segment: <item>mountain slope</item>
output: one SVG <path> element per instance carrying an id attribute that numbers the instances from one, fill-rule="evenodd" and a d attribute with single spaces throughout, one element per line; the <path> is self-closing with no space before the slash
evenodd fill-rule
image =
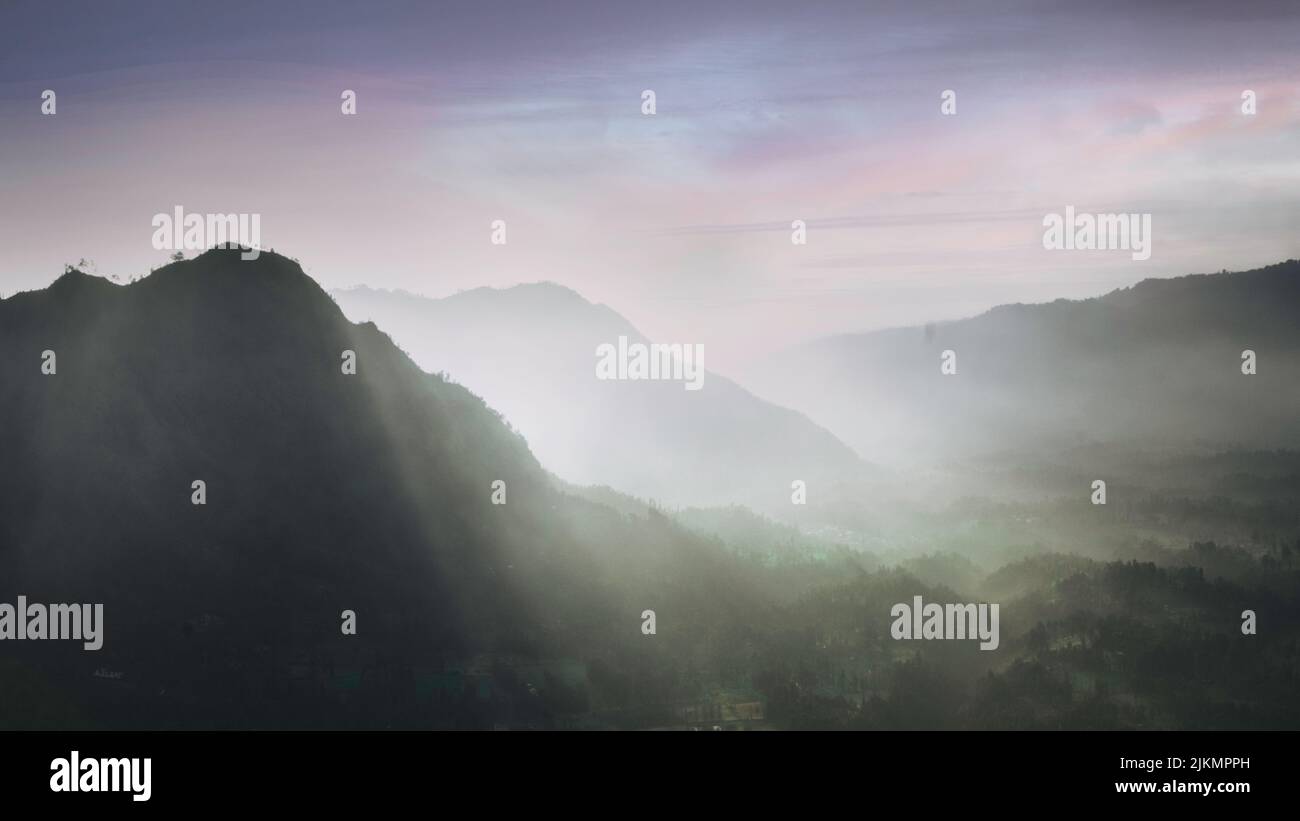
<path id="1" fill-rule="evenodd" d="M 626 492 L 675 505 L 745 503 L 783 514 L 790 512 L 791 481 L 800 479 L 820 489 L 856 477 L 865 469 L 849 448 L 796 412 L 764 402 L 725 378 L 709 372 L 700 391 L 687 391 L 681 382 L 601 381 L 595 377 L 596 346 L 627 337 L 630 343 L 648 342 L 634 327 L 607 306 L 591 304 L 567 288 L 544 282 L 501 290 L 481 288 L 438 300 L 365 288 L 332 292 L 346 314 L 355 320 L 378 321 L 425 369 L 445 372 L 483 397 L 523 434 L 542 463 L 565 479 L 582 484 L 606 484 Z"/>
<path id="2" fill-rule="evenodd" d="M 486 702 L 430 699 L 427 689 L 479 657 L 603 663 L 608 672 L 594 691 L 618 708 L 639 681 L 654 693 L 652 668 L 671 667 L 682 648 L 729 624 L 729 611 L 764 611 L 720 550 L 663 521 L 636 520 L 558 492 L 520 438 L 470 391 L 422 372 L 373 325 L 353 325 L 295 263 L 271 254 L 243 263 L 236 252 L 212 251 L 121 288 L 74 271 L 47 289 L 0 300 L 0 601 L 103 603 L 105 648 L 92 653 L 71 642 L 5 642 L 6 661 L 41 683 L 17 694 L 0 681 L 0 726 L 28 726 L 46 712 L 82 726 L 481 726 L 525 710 L 549 721 L 535 695 L 493 692 Z M 653 643 L 640 633 L 640 612 L 658 606 L 665 616 Z M 356 611 L 357 636 L 341 635 L 342 611 Z M 491 504 L 492 482 L 506 482 L 507 504 Z M 193 481 L 206 481 L 206 505 L 192 505 Z M 344 350 L 357 353 L 356 375 L 341 373 Z M 44 350 L 56 352 L 56 373 L 40 371 Z"/>
<path id="3" fill-rule="evenodd" d="M 1055 450 L 1088 443 L 1267 448 L 1300 446 L 1300 426 L 1295 425 L 1300 393 L 1300 262 L 1295 260 L 1253 271 L 1152 280 L 1090 300 L 1001 306 L 975 318 L 927 326 L 834 337 L 789 350 L 760 364 L 745 380 L 761 395 L 804 412 L 846 441 L 867 459 L 898 463 L 943 460 L 1004 451 Z M 1241 372 L 1243 350 L 1255 350 L 1259 372 L 1249 377 Z M 941 353 L 956 352 L 957 374 L 941 375 Z"/>

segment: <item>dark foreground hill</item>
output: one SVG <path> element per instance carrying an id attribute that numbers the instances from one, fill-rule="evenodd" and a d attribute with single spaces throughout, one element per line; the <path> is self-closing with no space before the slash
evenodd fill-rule
<path id="1" fill-rule="evenodd" d="M 461 702 L 465 678 L 503 660 L 604 659 L 615 684 L 660 664 L 678 634 L 666 612 L 654 637 L 641 635 L 641 611 L 676 607 L 698 625 L 742 601 L 720 586 L 716 550 L 663 523 L 639 522 L 559 493 L 517 434 L 469 390 L 420 371 L 374 324 L 354 325 L 296 264 L 270 253 L 244 263 L 235 251 L 211 251 L 192 261 L 170 265 L 125 288 L 72 271 L 44 290 L 0 301 L 0 601 L 104 603 L 105 648 L 87 653 L 76 642 L 4 642 L 14 690 L 0 709 L 20 725 L 44 711 L 111 725 L 175 726 L 368 725 L 401 720 L 439 724 L 488 721 Z M 527 687 L 543 688 L 546 672 L 534 671 L 518 702 L 531 710 Z M 343 610 L 356 611 L 357 636 L 341 635 Z M 206 505 L 192 505 L 193 482 L 206 482 Z M 343 374 L 344 351 L 356 352 L 356 375 Z M 55 374 L 41 372 L 46 350 L 55 353 Z M 505 482 L 505 504 L 492 504 L 496 481 Z"/>

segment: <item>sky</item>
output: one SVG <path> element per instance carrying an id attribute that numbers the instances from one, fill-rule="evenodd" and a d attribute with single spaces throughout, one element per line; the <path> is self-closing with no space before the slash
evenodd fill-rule
<path id="1" fill-rule="evenodd" d="M 439 297 L 473 287 L 551 280 L 613 307 L 655 340 L 706 344 L 711 368 L 723 371 L 817 336 L 969 316 L 998 304 L 1096 296 L 1145 278 L 1257 267 L 1300 255 L 1300 3 L 1120 3 L 618 2 L 126 2 L 5 2 L 0 13 L 0 294 L 46 286 L 70 263 L 89 259 L 92 272 L 126 281 L 164 263 L 170 251 L 154 249 L 152 218 L 180 206 L 190 213 L 260 213 L 263 245 L 295 258 L 326 288 L 367 284 Z M 1054 251 L 1043 248 L 1043 218 L 1070 206 L 1081 212 L 1151 214 L 1152 254 L 1142 261 L 1125 251 Z M 356 92 L 356 115 L 340 111 L 345 88 Z M 793 220 L 806 223 L 807 244 L 791 243 Z M 58 95 L 55 115 L 40 112 L 45 89 Z M 506 244 L 492 244 L 492 221 L 505 220 Z M 941 113 L 943 91 L 955 91 L 956 114 Z M 1241 111 L 1244 90 L 1255 92 L 1256 114 Z M 642 112 L 644 90 L 655 91 L 656 113 Z"/>

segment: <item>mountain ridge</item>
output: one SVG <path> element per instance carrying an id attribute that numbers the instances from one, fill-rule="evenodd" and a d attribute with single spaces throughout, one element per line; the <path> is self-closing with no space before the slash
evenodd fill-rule
<path id="1" fill-rule="evenodd" d="M 748 588 L 716 593 L 731 567 L 719 548 L 662 522 L 637 520 L 560 491 L 524 443 L 483 400 L 462 386 L 424 372 L 372 323 L 353 324 L 299 265 L 277 255 L 244 262 L 235 254 L 208 252 L 126 286 L 88 287 L 84 276 L 0 303 L 0 445 L 7 467 L 0 475 L 0 600 L 91 601 L 105 605 L 105 647 L 92 655 L 44 641 L 6 647 L 6 660 L 48 683 L 6 706 L 9 714 L 93 714 L 108 727 L 383 726 L 395 716 L 429 726 L 491 726 L 492 711 L 420 698 L 400 684 L 415 675 L 434 677 L 480 653 L 533 658 L 603 659 L 611 700 L 694 640 L 680 625 L 722 623 L 721 610 L 753 599 Z M 649 604 L 674 612 L 651 646 L 641 642 L 639 614 Z M 355 692 L 338 690 L 338 670 L 370 670 L 382 678 Z M 125 670 L 124 689 L 106 689 L 95 669 Z M 356 612 L 362 641 L 340 633 L 340 613 Z M 344 349 L 357 353 L 356 374 L 340 369 Z M 58 355 L 54 373 L 42 373 L 42 350 Z M 316 671 L 309 682 L 294 678 L 303 666 Z M 493 502 L 499 480 L 506 496 Z"/>
<path id="2" fill-rule="evenodd" d="M 998 449 L 1060 448 L 1093 440 L 1219 441 L 1231 447 L 1297 442 L 1284 410 L 1296 403 L 1295 387 L 1300 370 L 1300 337 L 1296 332 L 1296 306 L 1300 304 L 1300 261 L 1291 260 L 1251 271 L 1148 280 L 1089 299 L 1006 305 L 960 320 L 822 338 L 781 351 L 742 375 L 759 396 L 800 410 L 844 439 L 867 459 L 889 463 L 959 459 Z M 1260 358 L 1257 374 L 1242 382 L 1241 353 L 1254 349 Z M 940 370 L 942 352 L 954 351 L 958 372 L 945 376 Z M 849 414 L 851 408 L 872 408 L 866 422 Z"/>
<path id="3" fill-rule="evenodd" d="M 594 372 L 596 347 L 625 336 L 631 344 L 651 341 L 610 306 L 591 302 L 565 286 L 548 283 L 526 283 L 503 289 L 474 289 L 442 298 L 416 297 L 393 291 L 354 289 L 330 292 L 352 319 L 373 318 L 427 370 L 443 372 L 482 395 L 523 433 L 546 466 L 567 480 L 580 484 L 609 485 L 628 493 L 666 503 L 748 504 L 791 515 L 791 481 L 803 480 L 823 486 L 851 480 L 873 469 L 830 433 L 793 410 L 760 399 L 739 384 L 706 368 L 704 387 L 695 397 L 675 383 L 598 381 Z"/>

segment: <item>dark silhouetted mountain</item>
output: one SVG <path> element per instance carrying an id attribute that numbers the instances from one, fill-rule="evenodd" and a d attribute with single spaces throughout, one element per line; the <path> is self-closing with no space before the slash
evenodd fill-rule
<path id="1" fill-rule="evenodd" d="M 810 495 L 810 506 L 827 497 L 826 487 L 856 478 L 865 468 L 848 447 L 800 414 L 761 400 L 729 380 L 709 371 L 700 391 L 686 391 L 682 382 L 598 380 L 595 371 L 597 346 L 627 337 L 630 343 L 649 341 L 626 320 L 607 306 L 592 304 L 568 288 L 544 282 L 501 290 L 479 288 L 439 300 L 365 288 L 333 292 L 348 317 L 378 322 L 426 370 L 444 372 L 482 397 L 522 433 L 543 465 L 565 479 L 582 484 L 602 484 L 671 505 L 712 505 L 739 502 L 787 516 L 791 510 L 791 482 L 800 478 L 819 491 Z"/>
<path id="2" fill-rule="evenodd" d="M 1145 281 L 1094 299 L 999 307 L 975 318 L 931 325 L 833 337 L 788 350 L 759 364 L 744 380 L 760 395 L 808 414 L 873 462 L 934 462 L 996 452 L 1053 451 L 1098 442 L 1156 447 L 1300 447 L 1300 260 L 1256 270 Z M 957 375 L 941 375 L 941 353 L 956 352 Z M 1257 353 L 1257 375 L 1242 374 L 1242 351 Z"/>
<path id="3" fill-rule="evenodd" d="M 687 633 L 684 624 L 728 623 L 717 613 L 739 606 L 721 582 L 732 577 L 723 552 L 661 518 L 638 520 L 560 492 L 517 434 L 468 389 L 422 372 L 373 324 L 354 325 L 295 263 L 270 253 L 245 263 L 235 251 L 214 250 L 122 287 L 73 271 L 42 291 L 18 294 L 0 303 L 0 601 L 104 603 L 105 648 L 86 653 L 77 642 L 4 642 L 6 664 L 18 663 L 34 683 L 19 696 L 0 685 L 0 725 L 39 726 L 43 706 L 75 726 L 372 726 L 470 725 L 547 714 L 521 681 L 519 693 L 472 696 L 462 678 L 508 659 L 567 659 L 608 665 L 607 686 L 655 688 L 653 669 Z M 652 644 L 640 631 L 642 609 L 671 608 Z M 451 675 L 463 675 L 451 702 L 429 697 Z M 357 613 L 358 636 L 341 635 L 343 610 Z M 206 506 L 190 503 L 195 480 L 206 482 Z M 506 482 L 506 505 L 491 503 L 494 481 Z M 343 351 L 356 352 L 356 375 L 342 373 Z M 56 374 L 42 374 L 42 352 L 55 352 Z"/>

